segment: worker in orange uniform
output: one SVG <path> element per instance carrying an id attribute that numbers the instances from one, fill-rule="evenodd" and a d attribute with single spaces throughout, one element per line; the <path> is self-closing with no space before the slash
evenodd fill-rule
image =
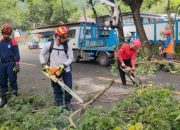
<path id="1" fill-rule="evenodd" d="M 164 34 L 166 36 L 166 40 L 165 43 L 160 49 L 161 52 L 164 53 L 164 58 L 166 58 L 168 60 L 172 60 L 173 59 L 174 49 L 174 40 L 171 35 L 172 33 L 172 31 L 170 30 L 166 30 L 165 29 Z"/>

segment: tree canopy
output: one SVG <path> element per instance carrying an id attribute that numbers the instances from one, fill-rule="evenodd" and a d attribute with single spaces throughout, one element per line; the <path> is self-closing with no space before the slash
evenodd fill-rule
<path id="1" fill-rule="evenodd" d="M 91 6 L 88 2 L 88 0 L 74 0 L 72 3 L 72 0 L 7 0 L 5 1 L 0 1 L 0 9 L 1 13 L 0 18 L 0 24 L 7 23 L 5 22 L 12 24 L 14 27 L 19 28 L 25 29 L 32 28 L 36 26 L 42 26 L 56 24 L 62 23 L 75 22 L 79 20 L 83 13 L 83 8 L 85 8 L 86 14 L 89 17 L 95 18 L 94 14 L 92 10 Z M 161 13 L 165 14 L 166 13 L 167 1 L 169 0 L 144 0 L 142 5 L 140 11 L 146 13 L 154 13 L 161 14 Z M 94 6 L 98 16 L 110 14 L 110 7 L 107 7 L 103 5 L 98 1 L 100 0 L 92 0 L 94 4 Z M 123 2 L 123 0 L 117 0 L 122 12 L 129 12 L 131 11 L 128 5 Z M 171 0 L 171 6 L 170 8 L 171 12 L 176 12 L 176 8 L 179 4 L 179 0 Z M 180 13 L 180 8 L 178 12 Z M 130 1 L 132 0 L 128 0 L 126 1 Z M 140 1 L 142 0 L 137 0 Z"/>

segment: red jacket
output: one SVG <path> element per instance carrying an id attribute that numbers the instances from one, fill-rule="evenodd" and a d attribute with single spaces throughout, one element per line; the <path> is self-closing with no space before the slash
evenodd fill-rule
<path id="1" fill-rule="evenodd" d="M 117 55 L 120 63 L 122 63 L 124 59 L 131 59 L 131 65 L 134 66 L 136 62 L 136 50 L 131 49 L 133 50 L 130 49 L 130 45 L 126 43 L 122 45 L 118 51 L 118 53 L 117 54 L 119 55 Z"/>

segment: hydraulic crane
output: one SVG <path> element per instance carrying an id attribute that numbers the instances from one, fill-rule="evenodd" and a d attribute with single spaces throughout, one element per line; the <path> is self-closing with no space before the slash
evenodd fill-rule
<path id="1" fill-rule="evenodd" d="M 101 3 L 112 7 L 114 8 L 114 10 L 112 18 L 113 25 L 116 26 L 118 25 L 119 15 L 120 13 L 118 5 L 114 3 L 109 1 L 110 0 L 100 0 Z"/>

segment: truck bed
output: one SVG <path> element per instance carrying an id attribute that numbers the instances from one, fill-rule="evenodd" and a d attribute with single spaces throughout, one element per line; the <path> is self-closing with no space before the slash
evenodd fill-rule
<path id="1" fill-rule="evenodd" d="M 83 47 L 82 50 L 83 50 L 92 51 L 90 50 L 95 51 L 114 51 L 114 47 L 106 47 L 102 46 L 104 47 Z"/>

